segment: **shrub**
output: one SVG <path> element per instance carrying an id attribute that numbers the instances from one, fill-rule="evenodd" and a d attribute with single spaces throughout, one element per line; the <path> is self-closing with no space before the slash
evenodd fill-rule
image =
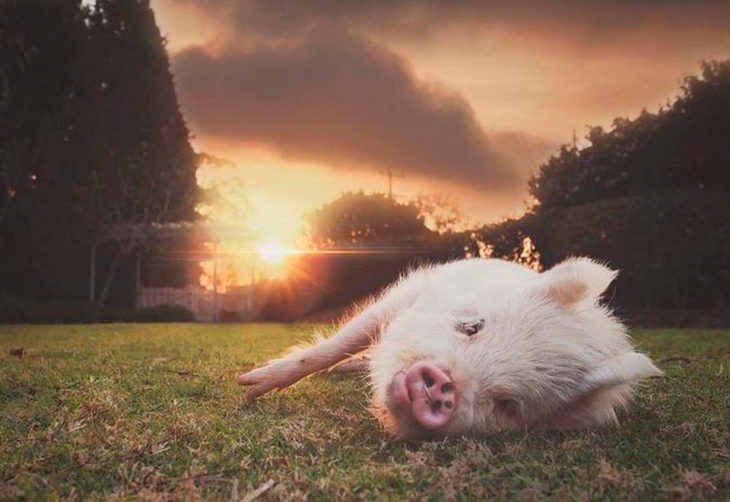
<path id="1" fill-rule="evenodd" d="M 92 306 L 87 303 L 75 302 L 54 301 L 42 302 L 31 299 L 20 297 L 4 290 L 0 290 L 0 323 L 77 323 L 100 322 L 190 322 L 194 320 L 194 314 L 184 307 L 168 305 L 162 305 L 136 310 L 118 307 L 106 307 L 95 317 Z"/>
<path id="2" fill-rule="evenodd" d="M 18 296 L 5 290 L 0 290 L 0 322 L 11 323 L 25 323 L 29 322 L 44 323 L 53 323 L 58 322 L 62 323 L 81 322 L 89 321 L 93 316 L 92 306 L 84 303 L 60 301 L 53 301 L 43 302 Z"/>
<path id="3" fill-rule="evenodd" d="M 726 191 L 698 190 L 668 191 L 638 196 L 617 198 L 584 205 L 542 212 L 539 216 L 539 224 L 534 226 L 534 239 L 542 257 L 543 266 L 549 267 L 569 256 L 586 255 L 604 261 L 621 271 L 616 290 L 618 305 L 631 308 L 655 308 L 726 309 L 730 298 L 730 212 L 726 211 L 730 194 Z"/>

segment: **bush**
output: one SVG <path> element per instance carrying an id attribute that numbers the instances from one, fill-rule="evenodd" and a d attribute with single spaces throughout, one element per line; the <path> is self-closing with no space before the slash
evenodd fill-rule
<path id="1" fill-rule="evenodd" d="M 606 262 L 621 271 L 617 284 L 616 299 L 619 305 L 629 308 L 652 309 L 670 308 L 727 310 L 730 299 L 730 212 L 726 211 L 730 194 L 726 191 L 695 190 L 656 192 L 642 196 L 618 198 L 585 205 L 541 212 L 533 237 L 541 254 L 543 266 L 549 267 L 569 256 L 586 255 Z"/>
<path id="2" fill-rule="evenodd" d="M 0 322 L 9 323 L 27 323 L 31 322 L 38 323 L 63 323 L 86 322 L 93 318 L 93 310 L 90 305 L 83 303 L 56 301 L 42 302 L 18 296 L 5 290 L 0 290 Z"/>
<path id="3" fill-rule="evenodd" d="M 163 305 L 136 310 L 117 307 L 106 307 L 95 317 L 92 306 L 87 303 L 58 301 L 42 302 L 17 296 L 5 290 L 0 290 L 0 323 L 78 323 L 101 322 L 190 322 L 194 320 L 194 314 L 184 307 L 168 305 Z"/>

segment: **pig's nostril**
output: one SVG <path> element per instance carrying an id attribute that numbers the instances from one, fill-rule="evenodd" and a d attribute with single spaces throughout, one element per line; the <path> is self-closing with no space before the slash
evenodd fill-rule
<path id="1" fill-rule="evenodd" d="M 442 404 L 442 402 L 440 401 L 436 401 L 432 403 L 432 408 L 435 410 L 439 410 Z"/>
<path id="2" fill-rule="evenodd" d="M 446 401 L 444 404 L 444 405 L 447 409 L 451 409 L 453 406 L 453 405 L 452 401 Z"/>
<path id="3" fill-rule="evenodd" d="M 431 375 L 427 374 L 426 373 L 423 377 L 423 381 L 427 388 L 428 387 L 432 387 L 435 383 L 435 381 Z"/>
<path id="4" fill-rule="evenodd" d="M 441 388 L 441 392 L 445 394 L 448 393 L 450 393 L 454 391 L 454 386 L 452 383 L 448 382 L 446 383 L 444 383 Z"/>

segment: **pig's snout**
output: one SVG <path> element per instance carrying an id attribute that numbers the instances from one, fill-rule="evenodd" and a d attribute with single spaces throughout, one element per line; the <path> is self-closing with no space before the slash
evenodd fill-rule
<path id="1" fill-rule="evenodd" d="M 439 368 L 432 363 L 424 362 L 418 362 L 405 371 L 396 374 L 390 388 L 390 409 L 397 418 L 405 418 L 403 414 L 410 414 L 415 421 L 427 430 L 435 429 L 446 424 L 449 420 L 456 406 L 457 389 L 451 379 Z"/>

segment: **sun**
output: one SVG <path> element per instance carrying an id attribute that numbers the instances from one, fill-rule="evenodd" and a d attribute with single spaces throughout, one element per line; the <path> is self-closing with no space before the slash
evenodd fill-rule
<path id="1" fill-rule="evenodd" d="M 288 250 L 276 241 L 267 240 L 257 243 L 256 247 L 256 251 L 264 262 L 270 264 L 281 264 L 287 254 Z"/>

